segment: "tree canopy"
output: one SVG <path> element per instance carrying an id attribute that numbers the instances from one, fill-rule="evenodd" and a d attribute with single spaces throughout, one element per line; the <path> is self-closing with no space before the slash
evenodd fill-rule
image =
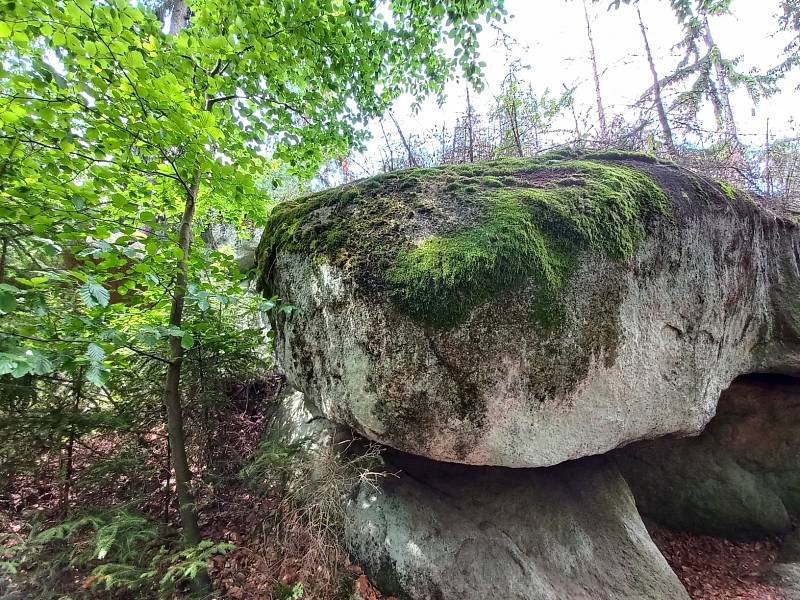
<path id="1" fill-rule="evenodd" d="M 478 61 L 477 38 L 482 23 L 503 18 L 502 0 L 393 0 L 385 4 L 367 0 L 200 0 L 170 3 L 175 26 L 168 33 L 153 9 L 123 0 L 21 0 L 4 4 L 0 32 L 0 288 L 0 376 L 8 389 L 33 388 L 33 402 L 18 404 L 18 392 L 6 394 L 8 414 L 26 412 L 69 414 L 73 424 L 57 427 L 61 439 L 75 440 L 75 415 L 84 413 L 87 430 L 97 426 L 97 416 L 119 408 L 129 398 L 113 393 L 116 380 L 141 360 L 167 371 L 163 395 L 184 533 L 190 546 L 200 543 L 183 432 L 181 370 L 188 350 L 215 333 L 215 312 L 239 301 L 242 277 L 230 255 L 199 243 L 203 231 L 218 220 L 238 226 L 262 223 L 273 193 L 287 177 L 310 178 L 325 160 L 361 142 L 364 125 L 404 92 L 415 98 L 443 93 L 445 82 L 459 71 L 480 86 L 482 64 Z M 41 380 L 67 386 L 75 400 L 63 404 L 61 393 L 35 394 Z M 84 386 L 106 391 L 105 401 L 86 402 L 95 394 Z"/>

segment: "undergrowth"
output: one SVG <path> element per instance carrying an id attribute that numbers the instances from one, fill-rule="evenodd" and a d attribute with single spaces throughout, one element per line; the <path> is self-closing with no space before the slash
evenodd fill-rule
<path id="1" fill-rule="evenodd" d="M 171 597 L 205 567 L 212 556 L 224 553 L 235 547 L 229 543 L 204 540 L 192 547 L 177 549 L 177 540 L 164 537 L 157 523 L 145 516 L 121 507 L 76 515 L 38 532 L 34 524 L 30 533 L 17 544 L 4 545 L 2 567 L 12 575 L 23 569 L 28 573 L 28 593 L 38 598 L 65 598 L 58 590 L 52 588 L 52 582 L 69 573 L 81 574 L 80 587 L 85 590 L 113 592 L 123 592 L 140 597 Z"/>
<path id="2" fill-rule="evenodd" d="M 288 445 L 268 438 L 259 448 L 240 475 L 257 494 L 273 495 L 280 498 L 280 508 L 274 512 L 269 535 L 276 540 L 283 553 L 290 555 L 301 555 L 300 562 L 304 565 L 313 565 L 317 575 L 316 588 L 343 600 L 351 598 L 353 578 L 343 567 L 349 562 L 341 542 L 345 520 L 347 503 L 360 485 L 375 486 L 378 480 L 386 475 L 378 445 L 350 442 L 311 448 L 304 439 Z M 294 598 L 299 588 L 280 585 L 275 590 L 276 597 Z M 302 543 L 303 551 L 298 553 L 298 540 Z"/>

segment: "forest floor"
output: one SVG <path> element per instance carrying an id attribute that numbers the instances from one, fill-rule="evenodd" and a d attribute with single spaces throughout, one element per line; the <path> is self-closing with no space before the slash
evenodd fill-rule
<path id="1" fill-rule="evenodd" d="M 370 583 L 357 565 L 353 565 L 335 543 L 319 535 L 304 523 L 302 517 L 276 493 L 260 493 L 238 476 L 240 470 L 256 452 L 268 417 L 270 401 L 280 386 L 278 380 L 268 380 L 259 403 L 237 404 L 217 415 L 209 452 L 218 476 L 201 490 L 199 504 L 204 538 L 234 543 L 235 548 L 226 554 L 215 556 L 209 566 L 217 598 L 238 600 L 331 600 L 350 597 L 352 590 L 366 600 L 380 600 L 384 598 Z M 779 591 L 760 582 L 760 576 L 777 555 L 779 545 L 777 539 L 740 543 L 718 538 L 690 535 L 651 526 L 650 534 L 694 600 L 783 600 Z M 43 464 L 40 474 L 32 479 L 20 479 L 14 489 L 0 499 L 0 549 L 0 567 L 3 559 L 3 546 L 20 543 L 29 527 L 32 516 L 54 523 L 58 511 L 57 460 L 52 465 Z M 57 581 L 46 583 L 54 590 L 84 598 L 141 598 L 137 594 L 98 592 L 87 590 L 91 581 L 90 566 L 83 568 L 68 568 L 57 574 Z M 103 500 L 112 503 L 119 490 L 113 482 L 105 485 L 95 482 L 93 486 L 76 488 L 72 502 L 77 506 Z M 0 573 L 0 598 L 27 598 L 24 582 L 27 572 L 23 569 L 16 577 L 17 586 L 8 586 Z M 98 438 L 86 442 L 92 453 L 114 454 L 114 440 Z M 167 511 L 170 529 L 177 530 L 175 505 Z M 75 463 L 91 459 L 79 452 Z M 39 566 L 29 577 L 43 577 Z M 159 497 L 164 492 L 154 489 L 153 498 Z M 157 515 L 164 509 L 154 506 L 152 512 Z M 22 593 L 16 596 L 6 593 L 15 589 Z"/>
<path id="2" fill-rule="evenodd" d="M 775 588 L 760 582 L 761 577 L 778 554 L 780 540 L 770 539 L 747 542 L 736 542 L 721 538 L 672 531 L 657 527 L 650 527 L 649 530 L 656 544 L 688 591 L 693 600 L 783 600 L 783 595 Z"/>

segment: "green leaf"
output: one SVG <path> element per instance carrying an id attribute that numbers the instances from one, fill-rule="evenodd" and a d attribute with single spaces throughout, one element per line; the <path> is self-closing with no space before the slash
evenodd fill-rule
<path id="1" fill-rule="evenodd" d="M 17 366 L 17 362 L 14 356 L 10 354 L 6 353 L 0 353 L 0 375 L 4 375 L 11 374 L 15 370 Z"/>
<path id="2" fill-rule="evenodd" d="M 99 345 L 93 342 L 88 345 L 86 355 L 92 362 L 97 363 L 101 362 L 105 359 L 106 355 L 105 350 Z"/>
<path id="3" fill-rule="evenodd" d="M 98 387 L 105 385 L 108 380 L 110 374 L 108 369 L 99 364 L 92 364 L 86 371 L 86 379 Z"/>
<path id="4" fill-rule="evenodd" d="M 181 346 L 185 349 L 190 349 L 194 344 L 194 339 L 193 335 L 189 332 L 184 332 L 181 338 Z"/>
<path id="5" fill-rule="evenodd" d="M 81 299 L 87 307 L 91 308 L 98 306 L 105 307 L 109 304 L 110 296 L 109 291 L 93 278 L 90 277 L 86 283 L 79 288 L 78 292 Z"/>
<path id="6" fill-rule="evenodd" d="M 16 309 L 17 305 L 16 293 L 4 289 L 0 289 L 0 312 L 5 313 L 10 313 Z"/>

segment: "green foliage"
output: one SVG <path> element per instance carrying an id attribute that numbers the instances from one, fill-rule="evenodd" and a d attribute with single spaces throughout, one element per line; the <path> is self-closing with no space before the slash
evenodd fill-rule
<path id="1" fill-rule="evenodd" d="M 620 261 L 629 258 L 636 242 L 644 236 L 648 220 L 668 214 L 667 197 L 649 176 L 631 164 L 612 163 L 601 156 L 569 161 L 556 156 L 530 160 L 519 160 L 408 171 L 377 178 L 275 207 L 260 249 L 264 279 L 261 284 L 268 288 L 271 267 L 280 249 L 299 251 L 323 257 L 351 270 L 359 281 L 388 293 L 401 309 L 427 323 L 447 328 L 463 320 L 475 306 L 531 278 L 540 285 L 541 317 L 546 320 L 554 295 L 570 275 L 576 253 L 587 249 Z M 418 240 L 417 230 L 435 230 Z M 437 216 L 434 222 L 427 218 L 428 213 Z"/>
<path id="2" fill-rule="evenodd" d="M 532 85 L 524 87 L 518 78 L 519 64 L 511 64 L 509 73 L 504 80 L 493 113 L 493 118 L 498 122 L 502 138 L 498 148 L 494 150 L 495 157 L 520 156 L 528 156 L 538 153 L 541 148 L 540 136 L 547 132 L 556 118 L 573 103 L 573 89 L 567 89 L 558 96 L 553 96 L 547 88 L 540 94 L 535 93 Z"/>
<path id="3" fill-rule="evenodd" d="M 71 557 L 71 564 L 88 564 L 95 560 L 128 563 L 138 560 L 138 555 L 147 544 L 158 538 L 158 528 L 142 515 L 131 513 L 123 509 L 119 511 L 88 514 L 63 521 L 32 537 L 32 544 L 45 544 L 57 541 L 75 542 L 86 530 L 93 531 L 93 544 L 84 546 L 76 544 L 72 547 L 76 550 Z"/>
<path id="4" fill-rule="evenodd" d="M 784 31 L 792 32 L 794 36 L 784 49 L 784 60 L 770 71 L 776 76 L 782 76 L 800 64 L 800 0 L 781 0 L 780 5 L 781 11 L 778 18 L 779 24 L 779 28 Z"/>
<path id="5" fill-rule="evenodd" d="M 166 323 L 176 283 L 175 274 L 188 260 L 189 298 L 202 313 L 211 309 L 213 299 L 241 295 L 235 287 L 241 279 L 228 255 L 180 248 L 178 226 L 188 201 L 197 206 L 198 232 L 216 218 L 244 227 L 262 220 L 270 189 L 280 186 L 283 177 L 309 177 L 328 156 L 345 151 L 362 137 L 365 120 L 382 112 L 400 93 L 439 94 L 457 66 L 478 84 L 482 70 L 476 52 L 480 16 L 491 22 L 503 17 L 501 0 L 459 2 L 395 0 L 379 15 L 369 0 L 341 3 L 332 0 L 228 3 L 197 0 L 190 2 L 191 23 L 176 35 L 167 35 L 155 15 L 143 6 L 124 2 L 98 3 L 82 0 L 36 2 L 25 0 L 8 5 L 0 35 L 4 58 L 0 87 L 5 109 L 0 117 L 0 238 L 4 272 L 0 274 L 0 310 L 7 316 L 0 331 L 0 375 L 76 373 L 94 386 L 104 386 L 115 369 L 127 370 L 132 355 L 150 356 L 156 343 L 178 336 L 185 351 L 198 341 L 194 332 Z M 445 46 L 450 39 L 458 52 Z"/>
<path id="6" fill-rule="evenodd" d="M 502 0 L 399 0 L 377 4 L 371 0 L 188 1 L 190 23 L 169 35 L 148 4 L 118 0 L 19 0 L 5 3 L 0 28 L 0 207 L 0 472 L 4 483 L 61 452 L 61 511 L 70 512 L 69 491 L 103 475 L 119 482 L 119 469 L 140 455 L 134 452 L 92 465 L 78 483 L 70 461 L 76 444 L 110 432 L 162 443 L 165 371 L 172 380 L 171 407 L 190 397 L 189 422 L 199 413 L 213 414 L 231 378 L 250 378 L 264 363 L 265 340 L 257 328 L 258 309 L 291 311 L 273 299 L 262 303 L 250 295 L 232 252 L 215 250 L 202 234 L 220 220 L 244 231 L 264 221 L 266 209 L 287 183 L 309 179 L 327 159 L 361 143 L 368 119 L 382 113 L 399 94 L 438 95 L 458 70 L 479 87 L 482 66 L 476 47 L 481 26 L 503 18 Z M 85 561 L 102 561 L 92 583 L 109 587 L 149 586 L 157 574 L 162 587 L 201 573 L 209 555 L 225 548 L 206 541 L 151 563 L 152 530 L 130 512 L 63 523 L 35 543 L 49 545 L 94 531 L 95 545 L 78 549 Z M 189 487 L 190 467 L 175 464 L 175 472 Z M 186 440 L 172 439 L 173 463 Z M 134 472 L 159 478 L 143 463 Z"/>
<path id="7" fill-rule="evenodd" d="M 285 585 L 280 583 L 276 586 L 274 594 L 277 600 L 299 600 L 303 598 L 305 591 L 303 584 L 299 582 L 291 586 Z"/>
<path id="8" fill-rule="evenodd" d="M 175 554 L 166 557 L 165 561 L 168 566 L 165 573 L 158 583 L 161 590 L 173 589 L 176 584 L 182 581 L 192 581 L 200 571 L 205 570 L 208 562 L 214 555 L 224 554 L 233 549 L 235 545 L 228 543 L 215 543 L 209 540 L 202 540 L 199 544 L 185 548 Z"/>
<path id="9" fill-rule="evenodd" d="M 675 71 L 662 80 L 663 88 L 682 84 L 690 80 L 689 89 L 680 93 L 675 105 L 685 110 L 693 117 L 697 115 L 704 100 L 709 101 L 714 109 L 719 121 L 732 118 L 725 114 L 725 105 L 730 102 L 728 95 L 737 88 L 744 87 L 754 102 L 772 94 L 776 91 L 776 77 L 774 73 L 743 72 L 737 68 L 741 62 L 741 57 L 725 58 L 718 46 L 714 44 L 709 30 L 708 17 L 728 13 L 732 0 L 670 0 L 673 10 L 684 31 L 684 37 L 679 46 L 684 50 L 684 56 Z"/>
<path id="10" fill-rule="evenodd" d="M 0 376 L 35 377 L 48 393 L 39 395 L 41 413 L 62 413 L 74 403 L 55 399 L 72 387 L 86 397 L 116 386 L 132 370 L 149 361 L 163 368 L 172 358 L 167 342 L 178 337 L 183 351 L 191 351 L 214 332 L 215 313 L 241 301 L 243 279 L 231 255 L 202 247 L 200 232 L 218 219 L 246 228 L 263 220 L 271 189 L 279 189 L 285 179 L 310 177 L 327 157 L 343 152 L 362 139 L 365 120 L 382 112 L 400 93 L 439 94 L 457 66 L 477 84 L 481 70 L 476 47 L 483 16 L 488 23 L 502 18 L 502 0 L 460 2 L 395 0 L 380 15 L 371 1 L 298 0 L 227 2 L 191 0 L 191 23 L 175 35 L 165 34 L 161 23 L 146 6 L 120 1 L 99 4 L 86 0 L 23 0 L 6 5 L 0 36 L 3 63 L 0 72 L 0 303 Z M 172 308 L 181 308 L 196 311 L 187 325 L 170 317 Z M 180 222 L 190 227 L 191 247 L 180 241 Z M 80 399 L 70 419 L 84 412 Z M 188 286 L 175 276 L 185 270 Z"/>
<path id="11" fill-rule="evenodd" d="M 84 588 L 109 590 L 122 589 L 148 597 L 154 596 L 158 590 L 162 594 L 172 593 L 178 585 L 192 580 L 200 569 L 204 569 L 212 556 L 226 553 L 235 546 L 228 543 L 216 543 L 203 539 L 198 545 L 174 551 L 155 542 L 165 542 L 156 524 L 142 515 L 122 509 L 81 515 L 61 522 L 37 534 L 31 535 L 25 544 L 18 547 L 14 560 L 6 561 L 6 571 L 13 572 L 33 561 L 46 560 L 57 564 L 62 561 L 52 553 L 67 552 L 66 564 L 75 567 L 91 567 L 91 573 L 84 583 Z"/>
<path id="12" fill-rule="evenodd" d="M 721 189 L 727 198 L 731 201 L 735 201 L 737 197 L 737 193 L 735 188 L 729 183 L 724 181 L 720 181 L 719 184 Z"/>

